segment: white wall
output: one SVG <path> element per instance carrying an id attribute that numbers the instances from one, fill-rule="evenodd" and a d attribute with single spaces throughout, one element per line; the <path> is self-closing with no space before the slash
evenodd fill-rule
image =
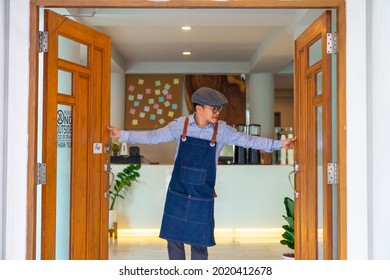
<path id="1" fill-rule="evenodd" d="M 254 73 L 249 75 L 249 79 L 247 89 L 247 102 L 249 105 L 249 115 L 250 113 L 249 122 L 252 124 L 261 124 L 261 136 L 264 137 L 273 138 L 275 133 L 274 132 L 274 75 L 271 73 Z"/>
<path id="2" fill-rule="evenodd" d="M 281 114 L 281 127 L 294 127 L 294 106 L 293 93 L 293 89 L 275 89 L 275 95 L 274 112 L 280 112 Z"/>
<path id="3" fill-rule="evenodd" d="M 347 20 L 346 24 L 347 28 L 346 41 L 347 50 L 346 54 L 347 66 L 346 84 L 347 90 L 347 108 L 346 112 L 347 122 L 347 213 L 347 255 L 348 259 L 367 259 L 369 247 L 368 233 L 369 229 L 368 210 L 368 176 L 367 172 L 368 168 L 368 147 L 367 139 L 368 135 L 367 120 L 367 53 L 366 42 L 367 36 L 366 29 L 367 23 L 366 4 L 366 0 L 348 0 L 346 4 L 347 10 L 346 14 Z"/>
<path id="4" fill-rule="evenodd" d="M 389 52 L 390 40 L 390 2 L 383 0 L 373 0 L 371 10 L 368 15 L 372 23 L 367 30 L 370 34 L 368 48 L 369 59 L 371 59 L 371 65 L 368 65 L 368 110 L 369 114 L 368 125 L 372 130 L 372 139 L 368 138 L 368 143 L 371 148 L 368 152 L 369 158 L 369 162 L 372 161 L 372 168 L 369 169 L 368 183 L 369 189 L 369 218 L 372 219 L 372 235 L 369 236 L 372 241 L 372 248 L 369 252 L 369 258 L 378 259 L 390 259 L 390 243 L 387 242 L 390 230 L 390 221 L 387 209 L 389 205 L 390 192 L 389 175 L 388 177 L 389 169 L 390 149 L 388 147 L 388 142 L 390 138 L 390 131 L 388 121 L 390 118 L 390 88 L 389 83 L 390 77 L 388 67 L 390 64 L 390 56 Z"/>
<path id="5" fill-rule="evenodd" d="M 26 259 L 26 235 L 27 193 L 27 163 L 28 131 L 28 108 L 29 86 L 29 0 L 14 0 L 12 1 L 7 1 L 9 9 L 7 12 L 8 16 L 5 23 L 6 28 L 5 33 L 8 38 L 5 42 L 6 59 L 5 68 L 5 83 L 4 96 L 5 100 L 4 113 L 5 118 L 4 127 L 4 133 L 5 151 L 3 159 L 3 182 L 6 189 L 5 196 L 5 212 L 2 213 L 5 218 L 5 235 L 3 239 L 5 250 L 4 258 L 9 259 Z"/>
<path id="6" fill-rule="evenodd" d="M 4 0 L 0 4 L 0 18 L 2 19 L 0 22 L 0 78 L 0 92 L 5 92 L 5 64 L 6 66 L 5 60 L 6 56 L 5 49 L 6 36 L 5 32 L 6 28 L 6 15 L 5 9 L 6 9 Z M 5 211 L 4 197 L 5 193 L 5 183 L 3 178 L 4 161 L 0 160 L 0 172 L 1 184 L 0 191 L 0 259 L 4 259 L 3 243 L 4 231 L 5 230 L 4 223 L 4 218 L 3 214 Z M 5 114 L 0 114 L 0 159 L 5 159 L 4 158 L 4 121 Z M 0 109 L 3 113 L 5 108 L 4 98 L 4 94 L 0 94 Z"/>
<path id="7" fill-rule="evenodd" d="M 388 185 L 388 159 L 390 155 L 387 143 L 390 136 L 387 120 L 390 119 L 388 87 L 389 76 L 386 68 L 390 60 L 387 48 L 390 41 L 390 35 L 388 31 L 390 7 L 389 2 L 385 0 L 347 0 L 347 75 L 346 79 L 347 85 L 347 209 L 348 216 L 347 225 L 347 259 L 390 259 L 390 246 L 387 241 L 387 234 L 390 230 L 390 221 L 387 213 L 388 199 L 390 192 Z"/>
<path id="8" fill-rule="evenodd" d="M 125 122 L 124 118 L 125 112 L 125 102 L 124 104 L 125 96 L 125 89 L 126 77 L 124 73 L 111 73 L 111 85 L 110 108 L 110 120 L 111 124 L 123 129 Z"/>

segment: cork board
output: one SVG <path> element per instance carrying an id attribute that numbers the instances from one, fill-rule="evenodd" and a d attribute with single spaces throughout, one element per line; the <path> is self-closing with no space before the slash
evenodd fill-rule
<path id="1" fill-rule="evenodd" d="M 175 118 L 180 117 L 181 113 L 182 84 L 183 80 L 182 76 L 162 75 L 126 75 L 125 113 L 125 130 L 147 130 L 160 128 L 166 125 Z"/>

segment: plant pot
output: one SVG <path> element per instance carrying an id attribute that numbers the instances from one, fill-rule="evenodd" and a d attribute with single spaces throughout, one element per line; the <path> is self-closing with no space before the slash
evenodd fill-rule
<path id="1" fill-rule="evenodd" d="M 294 260 L 295 258 L 294 253 L 283 253 L 282 255 L 282 259 L 285 260 Z"/>
<path id="2" fill-rule="evenodd" d="M 113 229 L 114 227 L 114 223 L 118 222 L 117 221 L 117 212 L 114 208 L 114 210 L 109 210 L 109 216 L 108 227 L 109 229 Z"/>

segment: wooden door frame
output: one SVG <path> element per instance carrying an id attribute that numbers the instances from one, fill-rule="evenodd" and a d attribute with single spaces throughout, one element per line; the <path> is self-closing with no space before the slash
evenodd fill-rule
<path id="1" fill-rule="evenodd" d="M 294 116 L 294 131 L 298 138 L 303 141 L 297 147 L 296 159 L 299 163 L 300 169 L 295 181 L 297 190 L 300 194 L 295 204 L 298 215 L 294 218 L 297 224 L 295 232 L 295 249 L 300 248 L 294 253 L 297 259 L 319 259 L 318 221 L 322 216 L 323 242 L 323 260 L 333 259 L 333 212 L 332 185 L 327 183 L 327 177 L 326 164 L 332 162 L 332 55 L 326 54 L 326 34 L 331 33 L 332 12 L 328 9 L 319 17 L 295 40 L 294 61 L 295 73 L 294 77 L 295 81 Z M 309 63 L 310 49 L 317 42 L 321 43 L 321 54 L 315 63 Z M 322 93 L 317 92 L 317 73 L 322 73 L 321 79 Z M 318 122 L 317 108 L 322 107 L 322 122 Z M 322 138 L 318 138 L 318 126 L 322 127 Z M 323 144 L 320 152 L 318 148 L 318 140 Z M 323 165 L 321 173 L 318 169 L 319 165 Z M 322 203 L 321 212 L 317 207 Z M 317 161 L 321 157 L 321 164 Z M 320 183 L 318 178 L 322 179 Z"/>
<path id="2" fill-rule="evenodd" d="M 299 0 L 295 1 L 275 0 L 240 0 L 224 2 L 201 0 L 172 0 L 168 2 L 154 2 L 134 0 L 86 0 L 82 1 L 76 0 L 30 0 L 30 28 L 29 75 L 28 132 L 29 137 L 28 148 L 28 170 L 35 170 L 37 159 L 37 130 L 38 108 L 38 47 L 39 7 L 76 7 L 111 8 L 258 8 L 293 9 L 303 8 L 308 9 L 312 8 L 335 9 L 337 13 L 336 22 L 338 37 L 337 80 L 337 141 L 339 174 L 338 189 L 338 259 L 347 259 L 347 244 L 346 181 L 346 31 L 345 0 Z M 36 185 L 35 172 L 28 172 L 27 179 L 27 222 L 26 259 L 35 259 L 36 248 L 35 244 L 36 236 Z"/>

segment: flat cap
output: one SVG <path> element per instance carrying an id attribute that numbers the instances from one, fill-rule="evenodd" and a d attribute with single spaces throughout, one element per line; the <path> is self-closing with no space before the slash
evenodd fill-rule
<path id="1" fill-rule="evenodd" d="M 224 95 L 220 92 L 211 88 L 206 87 L 202 87 L 197 90 L 196 90 L 192 96 L 192 103 L 194 103 L 202 105 L 207 105 L 213 107 L 220 107 L 227 104 L 229 102 L 228 101 Z"/>

